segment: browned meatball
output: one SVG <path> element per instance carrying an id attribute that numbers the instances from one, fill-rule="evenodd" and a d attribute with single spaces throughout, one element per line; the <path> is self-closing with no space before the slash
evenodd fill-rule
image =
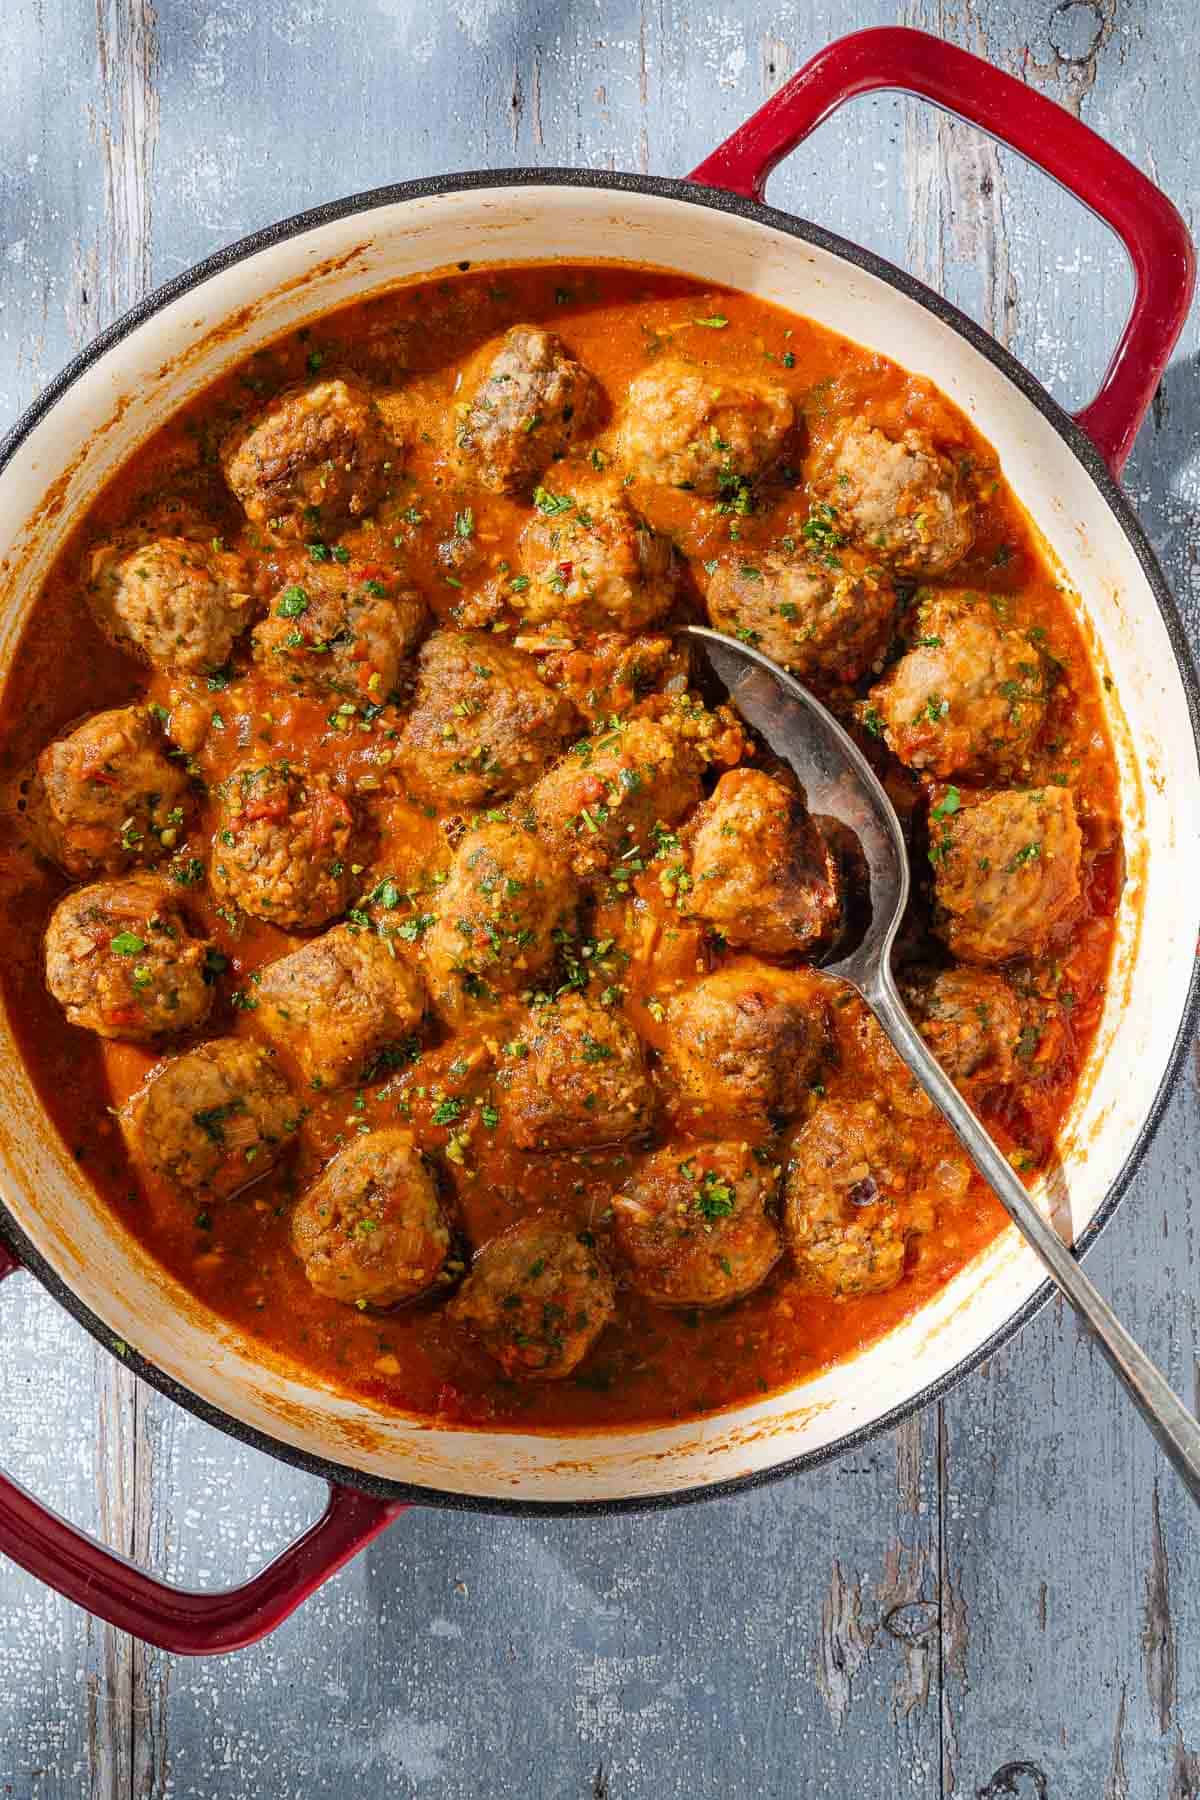
<path id="1" fill-rule="evenodd" d="M 194 936 L 173 886 L 153 875 L 134 875 L 100 882 L 68 893 L 57 905 L 47 926 L 45 952 L 47 985 L 71 1022 L 107 1038 L 138 1041 L 190 1029 L 205 1020 L 213 993 L 205 977 L 207 942 Z"/>
<path id="2" fill-rule="evenodd" d="M 438 631 L 427 640 L 419 656 L 416 693 L 396 751 L 396 762 L 411 793 L 445 808 L 480 806 L 507 797 L 536 779 L 578 723 L 571 703 L 542 684 L 531 659 L 485 632 Z"/>
<path id="3" fill-rule="evenodd" d="M 840 423 L 814 459 L 809 482 L 832 514 L 832 523 L 901 573 L 928 579 L 945 576 L 969 552 L 975 532 L 974 506 L 955 462 L 935 447 L 928 432 L 912 427 L 895 440 L 860 417 Z"/>
<path id="4" fill-rule="evenodd" d="M 400 455 L 369 392 L 356 384 L 336 378 L 280 393 L 256 419 L 235 429 L 222 447 L 221 458 L 226 480 L 252 522 L 286 537 L 322 538 L 346 523 L 369 514 L 388 491 L 393 468 L 399 468 Z"/>
<path id="5" fill-rule="evenodd" d="M 887 574 L 858 551 L 843 549 L 827 558 L 796 548 L 770 551 L 751 561 L 721 564 L 711 578 L 706 595 L 709 618 L 715 628 L 749 643 L 802 679 L 817 686 L 854 681 L 881 659 L 889 640 L 897 602 Z"/>
<path id="6" fill-rule="evenodd" d="M 313 929 L 345 909 L 358 884 L 350 866 L 356 821 L 350 806 L 324 775 L 308 776 L 286 763 L 250 763 L 235 769 L 220 787 L 218 821 L 212 847 L 210 883 L 217 898 L 285 928 Z"/>
<path id="7" fill-rule="evenodd" d="M 905 983 L 905 999 L 924 1039 L 947 1073 L 957 1082 L 970 1081 L 981 1085 L 1007 1083 L 1013 1076 L 1015 1050 L 1021 1035 L 1021 1010 L 1015 993 L 1003 977 L 983 970 L 962 967 Z"/>
<path id="8" fill-rule="evenodd" d="M 253 631 L 253 655 L 269 679 L 300 690 L 333 692 L 367 704 L 384 702 L 397 689 L 403 666 L 420 641 L 429 611 L 422 596 L 387 572 L 366 576 L 359 570 L 344 570 L 333 564 L 284 587 L 272 600 L 267 616 Z"/>
<path id="9" fill-rule="evenodd" d="M 435 1285 L 443 1274 L 451 1248 L 451 1233 L 433 1180 L 410 1132 L 392 1127 L 356 1137 L 336 1155 L 294 1207 L 291 1224 L 292 1246 L 315 1293 L 354 1306 L 387 1308 L 419 1297 Z"/>
<path id="10" fill-rule="evenodd" d="M 1001 791 L 932 822 L 930 856 L 934 863 L 936 897 L 942 916 L 938 927 L 954 955 L 967 961 L 990 964 L 1033 953 L 1045 944 L 1057 924 L 1070 912 L 1080 893 L 1082 840 L 1071 790 L 1049 788 L 1031 792 Z"/>
<path id="11" fill-rule="evenodd" d="M 655 363 L 630 383 L 617 434 L 617 455 L 628 470 L 641 480 L 714 494 L 756 477 L 777 459 L 795 420 L 794 406 L 786 391 L 770 382 L 702 370 L 675 360 Z"/>
<path id="12" fill-rule="evenodd" d="M 298 1127 L 299 1109 L 269 1052 L 243 1039 L 218 1037 L 160 1065 L 123 1110 L 121 1120 L 133 1157 L 154 1175 L 188 1191 L 203 1192 L 220 1199 L 232 1195 L 275 1165 L 290 1147 Z"/>
<path id="13" fill-rule="evenodd" d="M 488 1244 L 476 1257 L 470 1272 L 447 1309 L 448 1316 L 469 1330 L 510 1379 L 558 1379 L 569 1375 L 586 1356 L 613 1315 L 616 1303 L 612 1277 L 589 1233 L 580 1233 L 568 1220 L 550 1212 L 520 1221 Z"/>
<path id="14" fill-rule="evenodd" d="M 526 1150 L 581 1149 L 620 1141 L 641 1132 L 649 1123 L 653 1100 L 639 1039 L 619 1015 L 572 993 L 532 1013 L 517 1039 L 522 1049 L 510 1066 L 506 1114 L 513 1143 Z"/>
<path id="15" fill-rule="evenodd" d="M 556 934 L 570 927 L 574 917 L 575 893 L 569 873 L 532 834 L 508 823 L 488 823 L 466 837 L 459 846 L 440 897 L 437 920 L 424 939 L 428 984 L 434 1005 L 445 1020 L 456 1026 L 479 1022 L 531 986 L 557 953 Z"/>
<path id="16" fill-rule="evenodd" d="M 589 371 L 574 360 L 558 336 L 535 325 L 516 325 L 507 332 L 499 349 L 487 361 L 467 398 L 458 406 L 454 444 L 472 477 L 496 493 L 513 494 L 527 493 L 552 462 L 563 457 L 596 427 L 603 392 Z"/>
<path id="17" fill-rule="evenodd" d="M 679 566 L 670 539 L 654 531 L 634 510 L 620 485 L 595 483 L 575 487 L 571 493 L 555 494 L 540 488 L 536 497 L 537 512 L 522 534 L 518 554 L 524 576 L 511 584 L 511 603 L 532 624 L 555 620 L 597 630 L 615 627 L 624 632 L 638 631 L 670 610 L 678 588 Z"/>
<path id="18" fill-rule="evenodd" d="M 667 1046 L 663 1054 L 663 1066 L 692 1124 L 702 1134 L 727 1128 L 731 1123 L 764 1129 L 769 1121 L 794 1115 L 807 1095 L 813 1075 L 828 1049 L 827 983 L 810 971 L 781 969 L 744 956 L 731 961 L 675 994 L 666 1005 Z"/>
<path id="19" fill-rule="evenodd" d="M 233 644 L 257 612 L 244 559 L 226 550 L 218 538 L 205 541 L 179 536 L 161 536 L 125 553 L 116 545 L 101 546 L 93 555 L 86 597 L 98 624 L 117 646 L 136 651 L 157 668 L 193 672 L 216 669 L 227 660 Z"/>
<path id="20" fill-rule="evenodd" d="M 603 871 L 637 845 L 649 849 L 653 826 L 674 824 L 700 799 L 703 762 L 697 742 L 657 721 L 638 717 L 628 723 L 603 727 L 577 745 L 533 787 L 531 801 L 538 829 L 555 854 L 582 877 Z"/>
<path id="21" fill-rule="evenodd" d="M 910 1119 L 931 1120 L 936 1112 L 932 1102 L 900 1056 L 866 1004 L 852 989 L 840 982 L 831 982 L 831 1011 L 839 1063 L 870 1078 L 870 1085 L 877 1098 L 893 1111 Z"/>
<path id="22" fill-rule="evenodd" d="M 192 791 L 184 767 L 168 758 L 168 748 L 155 715 L 148 706 L 134 705 L 95 714 L 41 751 L 30 789 L 27 812 L 30 834 L 38 850 L 73 876 L 83 878 L 165 860 L 181 841 L 193 811 Z"/>
<path id="23" fill-rule="evenodd" d="M 803 952 L 831 934 L 841 917 L 835 860 L 797 792 L 760 771 L 741 767 L 723 775 L 710 798 L 699 807 L 687 827 L 686 844 L 691 885 L 686 895 L 687 908 L 719 931 L 728 945 L 777 957 Z"/>
<path id="24" fill-rule="evenodd" d="M 644 1158 L 613 1204 L 615 1239 L 633 1286 L 650 1300 L 663 1306 L 718 1307 L 737 1301 L 761 1285 L 781 1255 L 780 1233 L 765 1209 L 780 1180 L 778 1167 L 763 1167 L 746 1142 L 724 1141 L 698 1145 L 671 1144 Z"/>
<path id="25" fill-rule="evenodd" d="M 967 590 L 925 591 L 918 595 L 914 644 L 870 694 L 889 747 L 903 762 L 941 777 L 957 773 L 984 780 L 1020 764 L 1041 729 L 1047 698 L 1046 663 L 1025 631 L 1005 626 L 988 598 Z"/>
<path id="26" fill-rule="evenodd" d="M 420 1026 L 425 1010 L 425 991 L 420 975 L 368 927 L 343 923 L 264 968 L 253 991 L 257 1022 L 276 1044 L 292 1056 L 313 1088 L 336 1088 L 361 1079 L 386 1052 L 403 1050 Z"/>
<path id="27" fill-rule="evenodd" d="M 797 1135 L 785 1180 L 784 1232 L 797 1265 L 816 1286 L 837 1297 L 882 1291 L 895 1285 L 903 1275 L 909 1239 L 933 1225 L 933 1207 L 929 1189 L 919 1172 L 926 1124 L 896 1117 L 874 1101 L 829 1100 L 822 1104 Z"/>

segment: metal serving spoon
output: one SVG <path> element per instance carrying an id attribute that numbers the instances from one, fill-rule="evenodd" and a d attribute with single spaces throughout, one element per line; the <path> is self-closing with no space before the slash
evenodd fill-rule
<path id="1" fill-rule="evenodd" d="M 1127 1332 L 1048 1221 L 1044 1219 L 1003 1154 L 924 1043 L 901 1002 L 891 968 L 891 951 L 910 893 L 908 853 L 897 814 L 864 755 L 820 701 L 757 650 L 700 626 L 685 631 L 745 720 L 800 779 L 812 814 L 834 817 L 858 839 L 869 883 L 869 919 L 857 946 L 821 967 L 853 986 L 870 1007 L 901 1058 L 944 1117 L 1058 1287 L 1078 1313 L 1192 1495 L 1200 1504 L 1200 1426 L 1172 1391 L 1166 1380 Z"/>

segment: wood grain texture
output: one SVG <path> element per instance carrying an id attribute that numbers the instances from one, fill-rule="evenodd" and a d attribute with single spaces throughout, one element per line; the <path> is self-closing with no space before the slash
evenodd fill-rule
<path id="1" fill-rule="evenodd" d="M 1195 1800 L 1200 1794 L 1200 1532 L 1186 1502 L 1069 1318 L 1052 1307 L 943 1404 L 826 1470 L 758 1493 L 644 1519 L 528 1522 L 410 1513 L 264 1646 L 202 1665 L 158 1655 L 98 1626 L 6 1566 L 0 1574 L 0 1791 L 23 1800 L 316 1800 L 322 1796 L 634 1800 L 768 1795 L 891 1800 Z M 307 0 L 9 0 L 0 81 L 0 424 L 11 420 L 74 349 L 150 285 L 239 234 L 329 196 L 444 169 L 526 163 L 686 171 L 823 40 L 864 23 L 914 22 L 983 52 L 1070 106 L 1145 165 L 1195 220 L 1200 184 L 1191 77 L 1200 26 L 1187 0 L 725 0 L 532 0 L 528 3 Z M 1116 338 L 1130 292 L 1120 253 L 1093 219 L 1015 159 L 931 110 L 884 96 L 852 105 L 777 173 L 771 197 L 905 263 L 981 320 L 1070 404 L 1089 396 Z M 220 1436 L 138 1386 L 27 1280 L 4 1290 L 4 1462 L 54 1504 L 159 1572 L 202 1585 L 233 1581 L 271 1554 L 320 1507 L 319 1486 Z M 1200 1049 L 1120 1216 L 1091 1257 L 1092 1273 L 1178 1384 L 1197 1389 L 1197 1240 L 1188 1209 L 1200 1162 Z M 1126 478 L 1197 639 L 1200 635 L 1200 330 L 1190 324 Z"/>

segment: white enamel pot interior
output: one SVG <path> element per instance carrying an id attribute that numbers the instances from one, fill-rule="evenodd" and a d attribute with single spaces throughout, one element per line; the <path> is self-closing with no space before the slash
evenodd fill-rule
<path id="1" fill-rule="evenodd" d="M 1200 787 L 1187 666 L 1152 557 L 1098 457 L 1028 376 L 942 302 L 865 254 L 767 208 L 675 183 L 557 173 L 416 184 L 309 215 L 222 255 L 150 301 L 70 370 L 14 432 L 0 477 L 0 665 L 5 666 L 40 579 L 69 529 L 107 476 L 175 407 L 255 347 L 346 302 L 459 261 L 629 258 L 752 292 L 814 319 L 936 381 L 995 446 L 1009 480 L 1077 592 L 1098 659 L 1112 676 L 1111 722 L 1119 760 L 1129 868 L 1109 997 L 1091 1064 L 1064 1136 L 1061 1172 L 1047 1196 L 1079 1240 L 1104 1219 L 1157 1115 L 1190 1002 L 1200 921 Z M 0 1187 L 20 1252 L 89 1326 L 135 1352 L 135 1366 L 210 1418 L 292 1459 L 354 1481 L 498 1503 L 626 1503 L 711 1487 L 827 1455 L 941 1387 L 988 1351 L 1044 1291 L 1038 1262 L 1009 1230 L 926 1307 L 872 1347 L 793 1390 L 702 1421 L 640 1431 L 549 1437 L 431 1428 L 322 1389 L 275 1365 L 187 1296 L 141 1252 L 93 1196 L 41 1110 L 4 1020 L 0 1025 Z"/>

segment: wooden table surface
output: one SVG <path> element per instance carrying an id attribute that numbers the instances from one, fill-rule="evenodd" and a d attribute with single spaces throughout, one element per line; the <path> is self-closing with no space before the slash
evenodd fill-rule
<path id="1" fill-rule="evenodd" d="M 538 1522 L 412 1511 L 269 1641 L 233 1658 L 194 1663 L 157 1654 L 99 1625 L 6 1565 L 0 1575 L 0 1794 L 24 1800 L 307 1800 L 419 1795 L 424 1800 L 660 1800 L 762 1795 L 840 1800 L 1195 1800 L 1200 1794 L 1200 1522 L 1070 1318 L 1051 1307 L 944 1402 L 823 1470 L 739 1497 L 647 1517 Z M 826 39 L 869 22 L 918 24 L 983 53 L 1081 114 L 1146 168 L 1200 224 L 1195 84 L 1200 18 L 1183 0 L 504 0 L 6 0 L 0 67 L 0 426 L 14 419 L 70 354 L 143 292 L 228 240 L 321 200 L 397 179 L 477 166 L 565 164 L 684 173 Z M 1076 203 L 965 127 L 905 100 L 856 102 L 778 173 L 771 197 L 909 266 L 980 319 L 1067 402 L 1087 397 L 1115 341 L 1131 288 L 1119 249 Z M 136 1382 L 23 1276 L 4 1289 L 2 1463 L 54 1505 L 156 1571 L 200 1584 L 230 1583 L 271 1555 L 322 1504 L 320 1485 L 211 1431 Z M 1200 1054 L 1188 1065 L 1148 1159 L 1088 1267 L 1185 1393 L 1198 1388 L 1194 1185 L 1200 1153 Z M 1189 621 L 1200 631 L 1200 398 L 1194 318 L 1135 450 L 1126 481 Z"/>

